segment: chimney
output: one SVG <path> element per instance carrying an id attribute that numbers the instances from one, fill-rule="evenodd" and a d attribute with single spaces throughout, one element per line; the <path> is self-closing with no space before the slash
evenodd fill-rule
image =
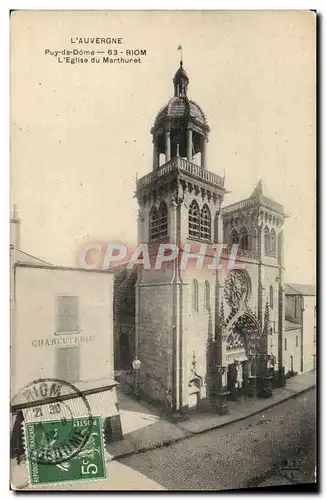
<path id="1" fill-rule="evenodd" d="M 20 219 L 18 218 L 18 214 L 17 205 L 14 205 L 13 210 L 13 215 L 10 221 L 10 248 L 13 249 L 20 249 Z"/>

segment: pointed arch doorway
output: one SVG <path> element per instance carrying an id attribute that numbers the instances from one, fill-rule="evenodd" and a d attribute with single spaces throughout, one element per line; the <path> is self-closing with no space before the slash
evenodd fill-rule
<path id="1" fill-rule="evenodd" d="M 230 399 L 237 399 L 241 395 L 256 395 L 256 383 L 258 372 L 258 364 L 261 348 L 262 331 L 257 319 L 248 311 L 244 311 L 238 318 L 231 327 L 227 339 L 227 359 L 228 363 L 227 380 L 227 387 L 230 394 Z"/>

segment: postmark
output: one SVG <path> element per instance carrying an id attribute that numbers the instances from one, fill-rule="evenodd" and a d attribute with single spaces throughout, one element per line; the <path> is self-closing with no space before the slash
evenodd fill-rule
<path id="1" fill-rule="evenodd" d="M 30 422 L 38 423 L 40 428 L 47 422 L 61 420 L 61 437 L 57 436 L 55 441 L 53 441 L 52 448 L 45 447 L 38 449 L 38 453 L 35 459 L 40 463 L 58 463 L 63 462 L 68 458 L 78 454 L 86 443 L 92 431 L 92 422 L 93 424 L 91 409 L 87 399 L 79 389 L 69 382 L 53 378 L 45 378 L 36 380 L 24 387 L 14 399 L 14 408 L 20 407 L 23 414 L 24 425 Z M 85 432 L 81 433 L 80 429 L 74 428 L 74 419 L 78 417 L 88 418 L 89 422 Z"/>

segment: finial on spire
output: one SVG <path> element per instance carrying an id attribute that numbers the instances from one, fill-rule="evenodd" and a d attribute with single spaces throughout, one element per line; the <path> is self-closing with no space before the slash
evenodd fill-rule
<path id="1" fill-rule="evenodd" d="M 177 47 L 178 48 L 176 49 L 181 51 L 181 58 L 180 65 L 182 68 L 183 62 L 183 58 L 182 45 L 180 45 Z"/>

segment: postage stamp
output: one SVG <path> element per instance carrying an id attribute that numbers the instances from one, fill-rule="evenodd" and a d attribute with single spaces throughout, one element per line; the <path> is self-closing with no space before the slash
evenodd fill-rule
<path id="1" fill-rule="evenodd" d="M 79 389 L 69 382 L 53 378 L 45 378 L 33 381 L 22 389 L 12 402 L 12 407 L 16 412 L 20 410 L 23 416 L 21 429 L 24 452 L 26 459 L 29 483 L 31 485 L 103 478 L 107 477 L 104 456 L 104 448 L 102 418 L 98 416 L 93 416 L 87 398 Z"/>
<path id="2" fill-rule="evenodd" d="M 90 417 L 47 421 L 29 422 L 24 424 L 26 454 L 29 477 L 31 485 L 72 481 L 106 478 L 106 473 L 101 417 Z M 85 443 L 85 436 L 89 437 Z"/>

